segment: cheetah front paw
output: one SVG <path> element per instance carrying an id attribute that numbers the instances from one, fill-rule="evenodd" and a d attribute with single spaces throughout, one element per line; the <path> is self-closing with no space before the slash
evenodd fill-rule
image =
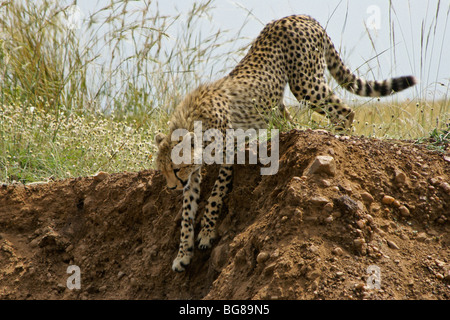
<path id="1" fill-rule="evenodd" d="M 183 255 L 179 254 L 174 260 L 172 266 L 172 270 L 177 272 L 181 272 L 185 271 L 185 269 L 190 263 L 192 256 L 190 255 L 185 254 Z"/>
<path id="2" fill-rule="evenodd" d="M 203 227 L 198 236 L 199 243 L 198 247 L 203 250 L 209 249 L 211 246 L 213 241 L 216 237 L 216 232 L 217 231 L 204 228 Z"/>

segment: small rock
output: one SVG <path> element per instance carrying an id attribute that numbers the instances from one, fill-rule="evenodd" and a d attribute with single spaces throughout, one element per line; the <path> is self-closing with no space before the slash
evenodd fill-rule
<path id="1" fill-rule="evenodd" d="M 387 244 L 390 248 L 398 250 L 399 249 L 398 245 L 394 242 L 389 240 L 387 240 Z"/>
<path id="2" fill-rule="evenodd" d="M 36 238 L 29 243 L 29 244 L 31 248 L 37 248 L 41 239 L 40 238 Z"/>
<path id="3" fill-rule="evenodd" d="M 329 216 L 324 219 L 324 220 L 326 223 L 330 223 L 333 222 L 334 219 L 332 215 Z"/>
<path id="4" fill-rule="evenodd" d="M 57 285 L 57 290 L 60 294 L 62 292 L 66 289 L 66 286 L 60 283 L 58 284 Z"/>
<path id="5" fill-rule="evenodd" d="M 121 271 L 119 271 L 117 275 L 118 277 L 118 279 L 121 279 L 124 275 L 125 277 L 125 273 Z"/>
<path id="6" fill-rule="evenodd" d="M 314 280 L 320 277 L 321 274 L 320 271 L 316 270 L 313 270 L 307 274 L 306 277 L 309 280 Z"/>
<path id="7" fill-rule="evenodd" d="M 363 201 L 369 204 L 371 204 L 374 200 L 373 196 L 369 193 L 368 192 L 364 192 L 360 194 L 361 197 Z"/>
<path id="8" fill-rule="evenodd" d="M 137 280 L 135 278 L 131 278 L 130 280 L 130 284 L 132 287 L 136 287 L 138 284 Z"/>
<path id="9" fill-rule="evenodd" d="M 365 240 L 362 238 L 358 238 L 353 241 L 356 248 L 358 252 L 364 254 L 366 251 L 367 246 Z"/>
<path id="10" fill-rule="evenodd" d="M 385 195 L 382 200 L 382 203 L 386 205 L 390 205 L 396 200 L 393 197 Z"/>
<path id="11" fill-rule="evenodd" d="M 398 208 L 400 213 L 403 217 L 407 217 L 410 216 L 410 212 L 408 208 L 402 205 L 403 206 L 401 206 Z"/>
<path id="12" fill-rule="evenodd" d="M 442 224 L 444 224 L 446 221 L 447 220 L 445 216 L 441 215 L 443 216 L 441 216 L 437 219 L 437 223 Z"/>
<path id="13" fill-rule="evenodd" d="M 448 282 L 450 282 L 450 270 L 446 272 L 448 273 L 444 276 L 444 280 Z"/>
<path id="14" fill-rule="evenodd" d="M 365 284 L 361 282 L 362 283 L 359 283 L 355 285 L 355 289 L 361 291 L 365 290 L 366 288 Z"/>
<path id="15" fill-rule="evenodd" d="M 425 232 L 421 232 L 416 236 L 416 240 L 420 242 L 424 242 L 427 238 L 427 236 Z"/>
<path id="16" fill-rule="evenodd" d="M 270 257 L 270 256 L 266 251 L 265 253 L 264 251 L 259 253 L 256 259 L 258 264 L 261 264 L 267 261 Z"/>
<path id="17" fill-rule="evenodd" d="M 435 259 L 435 262 L 438 267 L 443 268 L 445 267 L 445 262 L 441 260 L 437 259 Z"/>
<path id="18" fill-rule="evenodd" d="M 263 275 L 266 276 L 271 276 L 273 273 L 276 266 L 276 263 L 275 262 L 270 264 L 263 270 Z"/>
<path id="19" fill-rule="evenodd" d="M 324 173 L 329 175 L 334 176 L 336 172 L 336 168 L 334 158 L 330 156 L 317 156 L 305 170 L 303 174 L 304 175 L 306 176 L 318 173 Z"/>
<path id="20" fill-rule="evenodd" d="M 99 172 L 93 176 L 94 180 L 98 182 L 102 181 L 108 177 L 109 175 L 108 173 L 101 171 Z"/>
<path id="21" fill-rule="evenodd" d="M 442 182 L 439 186 L 448 194 L 450 194 L 450 184 L 446 182 Z"/>
<path id="22" fill-rule="evenodd" d="M 318 197 L 314 197 L 310 199 L 310 202 L 314 205 L 325 205 L 325 204 L 329 203 L 329 199 L 325 198 L 326 197 L 316 196 Z"/>
<path id="23" fill-rule="evenodd" d="M 359 228 L 359 229 L 363 229 L 366 223 L 366 220 L 362 219 L 361 219 L 357 221 L 356 222 L 356 223 Z"/>
<path id="24" fill-rule="evenodd" d="M 93 285 L 89 285 L 86 290 L 87 292 L 91 294 L 95 294 L 95 293 L 99 292 L 99 289 L 97 288 Z"/>
<path id="25" fill-rule="evenodd" d="M 337 208 L 338 208 L 344 213 L 354 214 L 358 211 L 359 207 L 358 208 L 358 203 L 355 201 L 350 197 L 346 195 L 345 195 L 333 200 L 334 204 Z"/>
<path id="26" fill-rule="evenodd" d="M 344 253 L 343 249 L 339 247 L 337 247 L 333 249 L 332 252 L 334 254 L 338 256 L 342 256 Z"/>
<path id="27" fill-rule="evenodd" d="M 441 181 L 442 183 L 442 178 L 440 177 L 436 177 L 434 178 L 430 178 L 430 183 L 433 185 L 438 185 Z"/>
<path id="28" fill-rule="evenodd" d="M 393 207 L 398 208 L 401 206 L 400 202 L 398 200 L 394 200 L 394 202 L 392 204 Z"/>
<path id="29" fill-rule="evenodd" d="M 313 245 L 311 245 L 309 249 L 310 252 L 318 254 L 317 253 L 319 252 L 319 248 L 317 246 Z"/>
<path id="30" fill-rule="evenodd" d="M 212 266 L 216 271 L 220 271 L 226 263 L 228 257 L 229 249 L 228 245 L 224 244 L 216 246 L 212 251 L 210 260 Z"/>
<path id="31" fill-rule="evenodd" d="M 330 202 L 326 204 L 325 205 L 323 208 L 324 212 L 329 213 L 331 213 L 332 212 L 334 207 L 333 205 L 334 204 Z"/>
<path id="32" fill-rule="evenodd" d="M 400 186 L 405 184 L 406 180 L 406 176 L 405 173 L 399 170 L 396 170 L 395 172 L 395 176 L 394 181 L 395 179 L 396 184 Z"/>

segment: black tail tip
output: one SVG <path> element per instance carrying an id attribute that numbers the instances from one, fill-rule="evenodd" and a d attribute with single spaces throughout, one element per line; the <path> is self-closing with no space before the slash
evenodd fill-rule
<path id="1" fill-rule="evenodd" d="M 398 92 L 410 87 L 413 86 L 418 83 L 418 81 L 416 77 L 412 76 L 403 76 L 405 77 L 401 77 L 393 79 L 392 84 L 392 89 L 394 92 Z"/>
<path id="2" fill-rule="evenodd" d="M 418 79 L 416 77 L 409 75 L 411 76 L 404 77 L 406 78 L 405 82 L 406 80 L 407 87 L 409 87 L 413 86 L 418 83 Z"/>

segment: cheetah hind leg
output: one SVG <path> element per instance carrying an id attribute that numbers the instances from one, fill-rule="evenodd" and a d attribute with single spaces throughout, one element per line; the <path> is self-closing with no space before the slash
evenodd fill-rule
<path id="1" fill-rule="evenodd" d="M 354 119 L 355 114 L 353 110 L 344 103 L 342 101 L 339 97 L 332 92 L 328 85 L 324 84 L 325 88 L 327 92 L 326 98 L 319 100 L 314 99 L 314 98 L 309 101 L 313 109 L 314 110 L 321 114 L 325 114 L 327 118 L 329 118 L 331 123 L 334 126 L 335 130 L 344 132 L 350 130 Z"/>
<path id="2" fill-rule="evenodd" d="M 325 81 L 318 78 L 314 78 L 313 81 L 320 89 L 321 94 L 307 95 L 302 92 L 300 86 L 298 86 L 294 80 L 290 85 L 291 91 L 300 103 L 306 102 L 311 109 L 328 118 L 337 131 L 346 131 L 350 129 L 355 115 L 353 110 L 344 103 L 342 101 L 338 96 L 334 94 L 332 90 Z"/>

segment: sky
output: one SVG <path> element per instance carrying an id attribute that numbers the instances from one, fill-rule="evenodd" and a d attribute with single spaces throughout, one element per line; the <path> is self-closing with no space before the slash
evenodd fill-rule
<path id="1" fill-rule="evenodd" d="M 413 89 L 400 94 L 404 97 L 434 98 L 438 95 L 448 96 L 450 77 L 450 55 L 450 0 L 395 0 L 391 1 L 369 0 L 268 0 L 216 0 L 210 17 L 205 17 L 209 22 L 203 26 L 202 34 L 206 34 L 215 29 L 228 30 L 228 34 L 239 33 L 249 42 L 257 36 L 267 22 L 294 14 L 306 14 L 315 18 L 327 31 L 334 44 L 341 52 L 343 60 L 350 68 L 366 78 L 379 80 L 390 77 L 413 74 L 421 82 Z M 156 0 L 161 14 L 171 15 L 185 12 L 197 1 L 191 0 Z M 77 4 L 84 16 L 108 4 L 110 0 L 78 0 Z M 170 37 L 177 37 L 175 25 L 173 31 L 168 33 Z M 243 29 L 239 31 L 244 21 L 247 21 Z M 235 45 L 244 46 L 248 43 L 243 42 Z"/>

